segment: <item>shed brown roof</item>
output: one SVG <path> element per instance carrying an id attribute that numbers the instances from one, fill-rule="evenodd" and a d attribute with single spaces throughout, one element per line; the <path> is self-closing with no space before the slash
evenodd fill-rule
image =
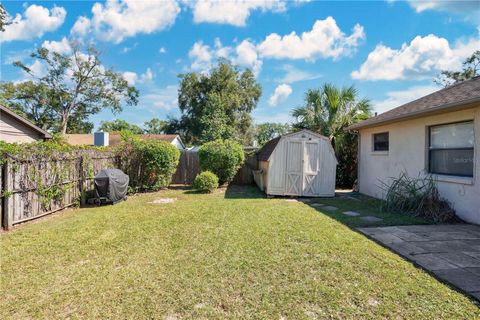
<path id="1" fill-rule="evenodd" d="M 258 160 L 261 161 L 268 161 L 270 157 L 270 156 L 275 149 L 281 137 L 279 136 L 269 141 L 259 150 L 258 155 Z"/>
<path id="2" fill-rule="evenodd" d="M 413 101 L 371 118 L 348 127 L 347 130 L 354 130 L 367 127 L 371 127 L 416 117 L 430 113 L 450 111 L 455 108 L 466 107 L 480 102 L 480 75 L 473 78 L 450 86 Z"/>

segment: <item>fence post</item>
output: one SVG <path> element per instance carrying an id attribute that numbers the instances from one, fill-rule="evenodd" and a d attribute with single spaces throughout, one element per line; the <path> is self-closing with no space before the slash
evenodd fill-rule
<path id="1" fill-rule="evenodd" d="M 3 228 L 7 230 L 11 229 L 13 225 L 13 211 L 10 205 L 11 201 L 12 182 L 10 177 L 11 171 L 11 164 L 7 161 L 3 167 L 3 206 Z"/>
<path id="2" fill-rule="evenodd" d="M 80 174 L 79 179 L 79 183 L 80 201 L 80 205 L 82 206 L 86 204 L 86 195 L 84 190 L 85 182 L 84 163 L 84 158 L 83 153 L 80 157 L 79 170 L 80 171 L 79 174 Z"/>

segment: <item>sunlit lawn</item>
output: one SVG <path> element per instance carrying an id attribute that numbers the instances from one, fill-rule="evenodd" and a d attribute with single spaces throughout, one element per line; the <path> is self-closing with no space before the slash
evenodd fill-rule
<path id="1" fill-rule="evenodd" d="M 227 192 L 221 191 L 211 194 L 198 194 L 183 190 L 171 190 L 131 197 L 125 202 L 112 206 L 69 210 L 56 216 L 18 227 L 15 231 L 1 234 L 1 258 L 0 319 L 43 318 L 185 319 L 190 318 L 285 319 L 364 318 L 426 319 L 472 319 L 480 316 L 478 307 L 468 298 L 446 286 L 418 268 L 346 226 L 357 224 L 356 220 L 346 220 L 339 212 L 326 214 L 302 202 L 288 202 L 283 199 L 266 199 L 253 188 Z M 339 207 L 368 210 L 368 203 L 345 199 L 324 200 Z M 405 223 L 417 223 L 423 221 L 386 215 L 383 224 L 400 220 Z M 176 198 L 176 202 L 168 204 L 150 204 L 152 200 L 165 197 Z"/>

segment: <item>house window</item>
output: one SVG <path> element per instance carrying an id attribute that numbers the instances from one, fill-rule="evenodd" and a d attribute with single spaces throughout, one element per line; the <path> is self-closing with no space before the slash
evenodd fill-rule
<path id="1" fill-rule="evenodd" d="M 474 128 L 473 121 L 464 122 L 449 124 L 434 126 L 429 127 L 429 173 L 460 176 L 473 177 L 474 139 Z"/>
<path id="2" fill-rule="evenodd" d="M 373 151 L 388 151 L 389 149 L 389 133 L 387 132 L 383 132 L 385 133 L 378 133 L 373 135 Z"/>

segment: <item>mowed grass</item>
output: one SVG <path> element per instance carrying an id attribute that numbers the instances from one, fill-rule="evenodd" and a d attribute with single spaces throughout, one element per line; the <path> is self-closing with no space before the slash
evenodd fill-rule
<path id="1" fill-rule="evenodd" d="M 183 190 L 169 190 L 132 197 L 118 205 L 65 211 L 60 215 L 22 226 L 11 232 L 1 234 L 1 258 L 0 319 L 40 318 L 189 319 L 321 319 L 328 318 L 351 319 L 371 318 L 418 319 L 472 319 L 480 316 L 479 307 L 466 297 L 448 287 L 406 261 L 329 216 L 301 202 L 288 202 L 283 199 L 266 199 L 253 189 L 241 189 L 231 192 L 219 191 L 213 194 L 197 194 Z M 165 197 L 176 198 L 177 202 L 169 204 L 150 204 L 152 200 Z"/>

